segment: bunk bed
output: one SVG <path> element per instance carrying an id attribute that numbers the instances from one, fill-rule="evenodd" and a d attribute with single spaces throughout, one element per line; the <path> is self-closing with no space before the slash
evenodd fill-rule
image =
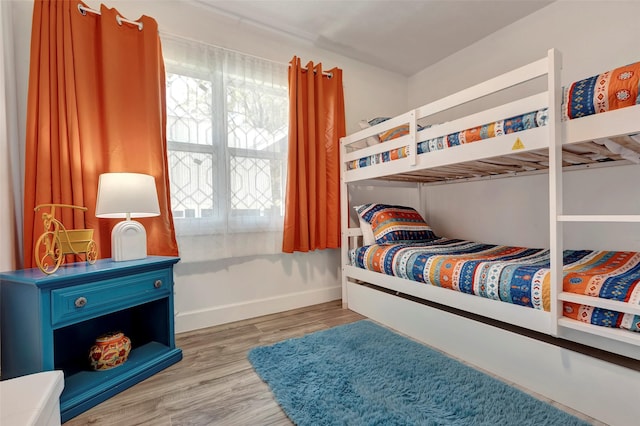
<path id="1" fill-rule="evenodd" d="M 570 222 L 640 222 L 640 213 L 616 215 L 570 215 L 563 212 L 563 173 L 575 168 L 640 163 L 640 104 L 638 100 L 639 64 L 632 64 L 561 87 L 561 54 L 552 48 L 544 58 L 391 119 L 378 120 L 341 140 L 342 285 L 344 306 L 355 310 L 368 306 L 360 312 L 411 335 L 411 330 L 424 329 L 406 312 L 392 312 L 394 305 L 405 311 L 423 305 L 432 321 L 457 312 L 477 323 L 498 324 L 561 340 L 572 341 L 623 356 L 637 363 L 640 353 L 640 253 L 570 250 L 563 248 L 563 224 Z M 435 182 L 458 182 L 497 176 L 518 176 L 528 173 L 547 173 L 549 181 L 549 247 L 540 248 L 510 247 L 448 238 L 433 231 L 418 212 L 408 207 L 385 204 L 384 200 L 352 206 L 349 189 L 354 185 L 382 180 L 431 184 Z M 538 93 L 445 122 L 436 121 L 446 111 L 535 80 L 544 82 L 544 89 Z M 417 303 L 393 305 L 399 296 Z M 524 275 L 528 280 L 524 294 L 519 289 Z M 602 280 L 612 285 L 613 291 L 602 290 Z M 630 382 L 634 392 L 640 390 L 638 382 Z M 540 385 L 540 393 L 547 394 L 548 385 Z M 575 404 L 585 413 L 589 405 Z M 445 263 L 451 270 L 444 274 Z"/>

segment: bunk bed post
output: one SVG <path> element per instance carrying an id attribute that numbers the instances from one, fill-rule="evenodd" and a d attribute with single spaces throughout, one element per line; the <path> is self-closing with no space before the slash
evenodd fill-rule
<path id="1" fill-rule="evenodd" d="M 560 79 L 561 65 L 561 52 L 551 48 L 548 52 L 548 92 L 549 96 L 548 105 L 549 156 L 549 220 L 550 242 L 550 305 L 551 318 L 550 331 L 553 336 L 558 335 L 558 322 L 562 315 L 562 302 L 558 299 L 563 286 L 563 229 L 562 222 L 557 219 L 563 212 L 562 146 L 561 115 L 562 88 Z"/>
<path id="2" fill-rule="evenodd" d="M 348 281 L 344 266 L 349 264 L 349 237 L 348 233 L 349 225 L 349 204 L 348 185 L 345 179 L 346 163 L 341 160 L 340 163 L 340 200 L 341 222 L 341 272 L 342 298 L 342 307 L 347 310 L 348 306 L 348 302 L 347 287 Z M 340 138 L 340 158 L 343 159 L 347 151 L 346 146 L 344 142 L 344 138 Z"/>
<path id="3" fill-rule="evenodd" d="M 409 161 L 410 166 L 415 166 L 417 159 L 417 147 L 418 143 L 417 124 L 416 117 L 417 119 L 417 110 L 412 110 L 409 114 L 409 130 L 411 137 L 411 141 L 409 147 L 409 152 L 407 153 L 410 160 Z"/>

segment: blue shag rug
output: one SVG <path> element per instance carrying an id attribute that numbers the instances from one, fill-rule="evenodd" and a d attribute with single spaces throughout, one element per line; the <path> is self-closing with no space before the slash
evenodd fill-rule
<path id="1" fill-rule="evenodd" d="M 280 405 L 292 421 L 298 425 L 502 425 L 588 425 L 581 420 L 502 382 L 414 341 L 399 335 L 368 320 L 364 320 L 307 335 L 301 338 L 291 339 L 269 346 L 253 348 L 247 356 L 258 374 L 270 387 Z"/>

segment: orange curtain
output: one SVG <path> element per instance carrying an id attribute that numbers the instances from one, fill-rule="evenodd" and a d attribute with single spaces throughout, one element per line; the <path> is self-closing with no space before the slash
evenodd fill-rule
<path id="1" fill-rule="evenodd" d="M 178 255 L 171 213 L 166 148 L 165 75 L 157 24 L 154 19 L 143 15 L 139 20 L 143 27 L 120 21 L 118 10 L 101 6 L 100 15 L 78 10 L 79 1 L 37 0 L 34 5 L 28 94 L 24 202 L 24 268 L 35 266 L 34 243 L 44 230 L 40 212 L 34 212 L 34 206 L 43 203 L 58 203 L 85 206 L 88 212 L 61 208 L 59 218 L 67 229 L 92 228 L 101 259 L 111 257 L 110 232 L 117 220 L 95 218 L 98 176 L 106 172 L 135 172 L 155 176 L 161 212 L 160 217 L 140 219 L 147 231 L 148 253 L 155 255 Z"/>
<path id="2" fill-rule="evenodd" d="M 313 250 L 340 247 L 340 232 L 339 139 L 345 135 L 345 125 L 344 102 L 342 82 L 342 70 L 335 68 L 328 71 L 329 76 L 323 73 L 322 64 L 315 65 L 311 61 L 303 68 L 299 58 L 294 57 L 290 63 L 289 74 L 289 96 L 290 106 L 287 186 L 283 240 L 283 252 L 290 253 L 295 251 L 306 252 Z"/>

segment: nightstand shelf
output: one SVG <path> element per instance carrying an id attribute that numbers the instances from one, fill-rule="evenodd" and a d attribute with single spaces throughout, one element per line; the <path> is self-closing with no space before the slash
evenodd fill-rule
<path id="1" fill-rule="evenodd" d="M 47 276 L 35 269 L 0 274 L 0 283 L 2 310 L 2 379 L 49 370 L 63 370 L 65 377 L 65 386 L 60 399 L 61 416 L 63 422 L 83 412 L 114 395 L 177 362 L 182 358 L 182 351 L 175 347 L 173 304 L 173 265 L 180 259 L 171 257 L 149 257 L 142 260 L 119 262 L 102 260 L 93 265 L 76 263 L 62 267 L 54 274 Z M 128 359 L 124 364 L 106 371 L 94 371 L 89 368 L 88 352 L 98 335 L 114 330 L 121 331 L 132 340 L 132 349 Z"/>
<path id="2" fill-rule="evenodd" d="M 65 389 L 60 399 L 62 413 L 67 413 L 68 418 L 74 417 L 108 398 L 153 375 L 178 361 L 183 357 L 180 349 L 172 349 L 158 342 L 150 342 L 140 347 L 132 349 L 127 362 L 116 368 L 104 371 L 79 371 L 65 377 Z"/>

